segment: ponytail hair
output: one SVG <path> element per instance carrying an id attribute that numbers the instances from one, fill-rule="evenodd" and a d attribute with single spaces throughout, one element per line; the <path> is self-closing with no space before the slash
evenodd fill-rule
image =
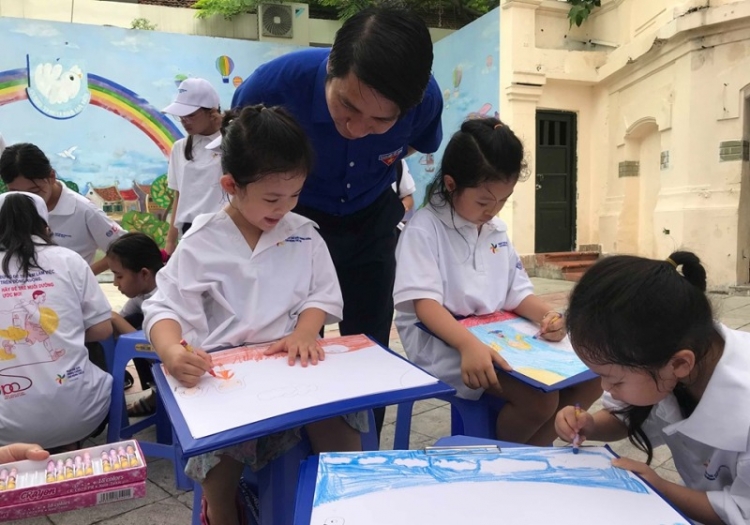
<path id="1" fill-rule="evenodd" d="M 452 136 L 444 152 L 440 168 L 427 189 L 425 203 L 452 205 L 453 193 L 460 194 L 464 189 L 477 187 L 486 182 L 516 182 L 527 178 L 527 167 L 524 157 L 524 147 L 520 140 L 510 128 L 497 118 L 480 118 L 467 120 L 462 124 L 460 130 Z M 451 175 L 457 187 L 453 192 L 447 190 L 444 179 L 444 175 Z"/>
<path id="2" fill-rule="evenodd" d="M 602 365 L 614 365 L 645 371 L 657 381 L 659 372 L 679 350 L 689 349 L 695 354 L 696 366 L 701 366 L 711 349 L 721 338 L 715 325 L 711 305 L 705 293 L 707 286 L 705 269 L 696 255 L 690 252 L 682 251 L 673 253 L 664 261 L 624 255 L 607 257 L 599 261 L 586 272 L 572 292 L 566 316 L 567 328 L 571 342 L 578 356 L 590 363 Z M 653 406 L 629 406 L 622 411 L 631 443 L 647 454 L 647 464 L 653 457 L 653 447 L 642 428 Z M 679 385 L 673 390 L 684 417 L 688 417 L 698 404 L 683 385 Z"/>
<path id="3" fill-rule="evenodd" d="M 32 269 L 42 269 L 39 265 L 37 259 L 36 246 L 54 245 L 51 239 L 47 223 L 39 214 L 31 197 L 18 193 L 6 195 L 0 211 L 0 247 L 5 252 L 2 261 L 2 271 L 6 278 L 14 277 L 10 274 L 10 264 L 12 260 L 18 259 L 19 272 L 26 281 Z M 33 239 L 34 236 L 40 238 L 42 242 L 38 242 Z"/>

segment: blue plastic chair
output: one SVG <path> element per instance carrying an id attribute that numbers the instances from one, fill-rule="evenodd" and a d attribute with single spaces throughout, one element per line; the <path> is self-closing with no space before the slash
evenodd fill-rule
<path id="1" fill-rule="evenodd" d="M 485 394 L 478 400 L 468 400 L 453 396 L 443 399 L 451 404 L 451 435 L 463 435 L 480 438 L 496 439 L 496 425 L 497 415 L 504 405 L 506 400 Z M 395 427 L 394 450 L 408 450 L 410 437 L 413 402 L 398 404 L 397 409 L 397 417 Z"/>
<path id="2" fill-rule="evenodd" d="M 172 427 L 162 403 L 161 397 L 157 395 L 157 406 L 154 414 L 146 417 L 131 425 L 128 418 L 124 390 L 124 372 L 130 360 L 134 358 L 145 358 L 157 361 L 161 361 L 141 331 L 121 335 L 114 346 L 111 341 L 104 342 L 105 356 L 113 378 L 112 392 L 107 433 L 107 442 L 111 443 L 132 438 L 133 435 L 150 426 L 156 425 L 157 442 L 138 441 L 145 456 L 165 458 L 173 462 L 175 468 L 176 486 L 182 490 L 190 490 L 193 486 L 192 481 L 185 475 L 181 449 L 173 435 Z"/>
<path id="3" fill-rule="evenodd" d="M 247 467 L 243 474 L 243 479 L 246 484 L 254 487 L 258 494 L 260 515 L 260 523 L 254 523 L 251 517 L 250 523 L 254 525 L 292 525 L 293 521 L 299 471 L 300 465 L 312 452 L 309 441 L 304 438 L 300 443 L 281 457 L 277 458 L 258 472 L 253 472 Z M 378 441 L 373 412 L 369 409 L 369 431 L 362 434 L 362 447 L 364 451 L 378 450 Z M 193 503 L 192 525 L 200 525 L 200 515 L 202 495 L 202 490 L 199 483 L 195 483 Z M 253 516 L 248 508 L 247 517 Z"/>

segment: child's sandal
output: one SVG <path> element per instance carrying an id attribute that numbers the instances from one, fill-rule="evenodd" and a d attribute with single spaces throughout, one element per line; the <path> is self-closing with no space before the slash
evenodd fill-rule
<path id="1" fill-rule="evenodd" d="M 131 404 L 127 405 L 127 413 L 129 417 L 145 417 L 154 414 L 156 410 L 156 393 L 152 390 L 150 393 L 141 397 Z"/>

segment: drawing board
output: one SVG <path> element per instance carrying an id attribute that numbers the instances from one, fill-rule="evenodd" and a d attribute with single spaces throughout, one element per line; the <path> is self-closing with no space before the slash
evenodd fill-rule
<path id="1" fill-rule="evenodd" d="M 489 315 L 466 317 L 458 321 L 466 327 L 481 341 L 495 350 L 513 367 L 512 375 L 532 386 L 544 391 L 558 390 L 596 377 L 576 355 L 567 336 L 561 342 L 552 342 L 536 337 L 540 327 L 529 321 L 510 312 L 497 312 Z M 419 323 L 420 328 L 426 330 L 425 326 Z"/>
<path id="2" fill-rule="evenodd" d="M 365 336 L 358 335 L 319 340 L 326 353 L 325 359 L 315 366 L 289 365 L 285 353 L 268 356 L 263 353 L 269 346 L 247 346 L 212 352 L 213 375 L 205 374 L 194 388 L 185 388 L 163 369 L 170 389 L 193 437 L 200 438 L 274 417 L 312 407 L 363 396 L 434 384 L 438 381 L 412 364 L 381 347 Z"/>
<path id="3" fill-rule="evenodd" d="M 435 525 L 454 525 L 458 523 L 493 523 L 505 525 L 550 524 L 561 525 L 607 524 L 612 525 L 686 525 L 691 523 L 642 480 L 630 472 L 612 467 L 613 454 L 607 447 L 582 447 L 580 454 L 573 454 L 570 448 L 510 448 L 499 451 L 496 446 L 492 452 L 458 448 L 438 451 L 392 451 L 320 454 L 310 525 L 412 525 L 416 523 Z"/>

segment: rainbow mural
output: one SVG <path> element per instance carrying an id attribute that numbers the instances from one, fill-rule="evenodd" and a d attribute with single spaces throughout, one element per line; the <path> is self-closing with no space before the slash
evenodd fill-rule
<path id="1" fill-rule="evenodd" d="M 170 154 L 173 143 L 183 136 L 176 124 L 137 94 L 114 82 L 97 75 L 88 73 L 88 88 L 91 95 L 90 104 L 97 106 L 120 116 L 136 126 L 151 139 L 167 158 Z M 28 85 L 28 74 L 27 67 L 0 72 L 0 106 L 27 99 L 26 89 Z"/>

